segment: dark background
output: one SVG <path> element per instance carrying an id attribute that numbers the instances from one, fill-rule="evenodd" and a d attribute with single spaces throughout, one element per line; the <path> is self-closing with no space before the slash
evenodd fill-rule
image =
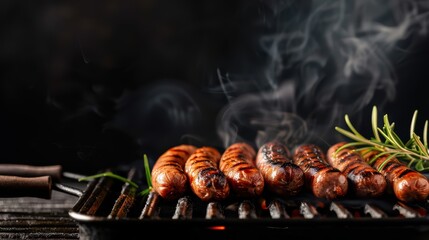
<path id="1" fill-rule="evenodd" d="M 1 119 L 1 161 L 34 164 L 62 164 L 70 171 L 91 172 L 105 167 L 142 159 L 142 152 L 154 157 L 161 151 L 180 142 L 182 135 L 196 133 L 205 138 L 216 140 L 214 121 L 217 109 L 224 104 L 225 100 L 221 93 L 209 94 L 204 90 L 217 82 L 216 68 L 241 68 L 252 54 L 246 53 L 251 47 L 256 18 L 252 15 L 257 11 L 252 4 L 235 1 L 148 1 L 2 1 L 0 5 Z M 201 113 L 197 114 L 186 108 L 190 97 L 204 107 Z M 171 113 L 167 108 L 174 108 L 178 111 Z M 155 100 L 164 95 L 164 100 Z M 175 94 L 183 90 L 184 94 Z"/>
<path id="2" fill-rule="evenodd" d="M 224 73 L 238 73 L 244 80 L 251 76 L 261 76 L 262 69 L 268 57 L 258 48 L 258 38 L 262 35 L 273 31 L 271 1 L 184 1 L 150 0 L 146 1 L 0 1 L 0 112 L 1 162 L 34 164 L 38 165 L 61 164 L 69 171 L 88 173 L 107 167 L 141 161 L 143 152 L 153 159 L 168 147 L 184 142 L 190 142 L 200 145 L 211 145 L 221 148 L 223 144 L 216 133 L 216 121 L 220 109 L 227 104 L 227 99 L 220 88 L 218 70 Z M 429 119 L 426 81 L 429 77 L 428 66 L 429 47 L 425 38 L 419 38 L 409 50 L 407 57 L 393 63 L 398 78 L 397 95 L 394 101 L 388 102 L 383 110 L 408 128 L 414 109 L 419 109 L 419 119 Z M 369 121 L 371 102 L 361 113 Z M 368 130 L 368 124 L 361 124 L 364 131 Z M 399 133 L 409 130 L 399 128 Z"/>

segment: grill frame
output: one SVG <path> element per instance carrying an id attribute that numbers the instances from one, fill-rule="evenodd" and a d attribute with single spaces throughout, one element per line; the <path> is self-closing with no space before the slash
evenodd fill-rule
<path id="1" fill-rule="evenodd" d="M 121 219 L 121 220 L 93 218 L 93 219 L 79 219 L 80 239 L 117 239 L 126 235 L 131 237 L 126 239 L 141 239 L 143 235 L 148 235 L 156 231 L 156 237 L 160 238 L 185 236 L 191 239 L 220 239 L 218 237 L 238 239 L 243 239 L 250 236 L 253 239 L 265 237 L 274 237 L 280 235 L 287 237 L 299 236 L 300 238 L 337 239 L 344 239 L 345 236 L 359 237 L 369 237 L 381 234 L 390 239 L 402 239 L 405 237 L 412 239 L 428 239 L 429 235 L 429 225 L 427 220 L 418 220 L 416 219 L 404 221 L 399 219 L 387 219 L 383 220 L 375 219 L 273 219 L 266 220 L 246 219 L 217 219 L 205 220 L 195 219 L 189 220 L 153 219 L 144 219 L 140 220 L 132 219 Z M 217 230 L 221 227 L 224 230 Z M 154 229 L 163 229 L 161 231 Z"/>

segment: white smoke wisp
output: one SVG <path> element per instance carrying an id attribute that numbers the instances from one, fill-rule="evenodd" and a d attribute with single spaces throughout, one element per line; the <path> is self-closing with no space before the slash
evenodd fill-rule
<path id="1" fill-rule="evenodd" d="M 137 139 L 138 143 L 143 146 L 148 146 L 163 147 L 177 144 L 178 141 L 185 143 L 197 141 L 197 136 L 192 136 L 200 125 L 202 114 L 199 104 L 194 97 L 192 92 L 188 87 L 175 80 L 167 79 L 159 82 L 153 85 L 140 88 L 134 91 L 124 93 L 123 97 L 117 101 L 117 110 L 118 114 L 109 122 L 105 124 L 105 128 L 111 128 L 119 130 Z"/>
<path id="2" fill-rule="evenodd" d="M 285 83 L 274 93 L 270 92 L 258 94 L 245 94 L 236 98 L 226 107 L 220 112 L 218 122 L 219 123 L 218 134 L 223 140 L 224 148 L 235 142 L 244 141 L 254 144 L 259 147 L 264 143 L 271 140 L 276 140 L 284 142 L 291 146 L 295 145 L 307 138 L 307 124 L 302 118 L 291 112 L 285 111 L 292 107 L 286 99 L 280 97 L 285 96 L 293 96 L 292 85 Z"/>
<path id="3" fill-rule="evenodd" d="M 415 40 L 425 36 L 428 29 L 429 3 L 423 1 L 401 0 L 372 1 L 368 0 L 357 1 L 334 0 L 330 1 L 270 1 L 274 21 L 266 25 L 275 26 L 271 33 L 260 37 L 261 49 L 265 54 L 267 61 L 263 79 L 254 80 L 268 83 L 264 89 L 257 89 L 244 95 L 238 95 L 234 98 L 229 97 L 230 104 L 226 106 L 219 119 L 218 133 L 226 146 L 234 141 L 246 139 L 260 145 L 262 141 L 281 138 L 291 144 L 312 139 L 318 139 L 327 142 L 336 137 L 333 128 L 343 121 L 344 114 L 358 114 L 375 104 L 381 109 L 386 103 L 395 99 L 397 94 L 397 77 L 395 71 L 395 62 L 407 57 L 407 52 Z M 235 95 L 229 91 L 228 96 Z M 249 136 L 249 132 L 257 132 Z"/>

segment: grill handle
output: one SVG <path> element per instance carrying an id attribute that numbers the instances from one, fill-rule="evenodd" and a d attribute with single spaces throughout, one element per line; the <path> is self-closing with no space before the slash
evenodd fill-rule
<path id="1" fill-rule="evenodd" d="M 21 164 L 0 164 L 0 175 L 18 176 L 25 177 L 34 177 L 47 176 L 45 175 L 51 176 L 51 178 L 55 181 L 59 181 L 62 176 L 62 166 L 60 165 L 41 166 L 37 166 Z"/>
<path id="2" fill-rule="evenodd" d="M 52 180 L 51 176 L 29 177 L 12 176 L 0 175 L 0 197 L 34 197 L 47 199 L 51 199 L 52 187 Z"/>

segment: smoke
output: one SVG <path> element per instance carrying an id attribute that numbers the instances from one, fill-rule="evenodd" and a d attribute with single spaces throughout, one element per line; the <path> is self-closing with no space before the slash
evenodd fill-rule
<path id="1" fill-rule="evenodd" d="M 139 88 L 132 91 L 125 91 L 121 97 L 117 100 L 116 107 L 117 114 L 113 117 L 111 121 L 105 124 L 105 128 L 119 129 L 122 132 L 136 139 L 138 145 L 144 147 L 144 152 L 154 152 L 158 153 L 164 151 L 168 147 L 182 143 L 189 143 L 199 145 L 201 140 L 197 133 L 202 127 L 203 118 L 198 95 L 188 86 L 176 80 L 168 79 L 160 80 L 156 83 Z"/>
<path id="2" fill-rule="evenodd" d="M 74 74 L 71 78 L 54 75 L 48 78 L 47 103 L 53 106 L 68 123 L 89 115 L 98 124 L 103 124 L 103 130 L 113 129 L 137 139 L 140 146 L 159 148 L 173 145 L 180 141 L 214 145 L 219 137 L 224 148 L 237 141 L 246 141 L 258 146 L 269 140 L 283 141 L 291 147 L 306 141 L 319 141 L 328 144 L 340 137 L 334 130 L 334 126 L 342 124 L 344 113 L 353 116 L 358 123 L 361 112 L 370 112 L 366 109 L 376 104 L 381 113 L 384 105 L 397 97 L 397 77 L 395 71 L 395 64 L 405 58 L 415 42 L 427 34 L 428 13 L 429 3 L 421 1 L 402 0 L 380 1 L 348 1 L 344 0 L 320 1 L 271 0 L 258 2 L 259 10 L 254 12 L 253 6 L 240 8 L 242 14 L 251 11 L 249 15 L 223 18 L 214 35 L 208 23 L 218 19 L 207 18 L 206 22 L 198 23 L 193 36 L 205 36 L 189 42 L 188 32 L 178 35 L 177 41 L 165 41 L 165 48 L 146 47 L 134 55 L 134 49 L 143 46 L 135 42 L 123 53 L 121 44 L 116 45 L 115 39 L 125 39 L 121 28 L 118 34 L 110 36 L 111 42 L 102 40 L 104 35 L 83 33 L 76 45 L 79 65 L 74 69 L 58 68 L 61 73 L 70 72 Z M 162 81 L 154 80 L 173 78 L 200 81 L 200 77 L 210 73 L 216 64 L 223 66 L 234 65 L 249 72 L 229 72 L 220 67 L 217 72 L 217 86 L 211 83 L 209 92 L 201 93 L 175 81 Z M 253 51 L 250 56 L 259 56 L 256 61 L 234 61 L 242 56 L 233 55 L 236 46 L 238 53 Z M 187 57 L 177 54 L 177 58 L 162 57 L 166 53 L 171 54 L 193 49 Z M 143 27 L 134 30 L 137 36 L 150 36 Z M 139 79 L 140 75 L 158 82 L 150 86 Z M 255 37 L 257 42 L 254 49 L 239 41 L 252 41 Z M 213 93 L 225 95 L 220 101 L 210 101 Z M 238 29 L 225 25 L 238 26 L 242 23 L 250 24 Z M 120 48 L 112 52 L 106 50 L 115 45 Z M 251 14 L 251 21 L 240 21 L 241 17 L 248 19 Z M 218 125 L 210 125 L 215 117 Z M 177 51 L 164 50 L 177 47 Z M 209 132 L 215 129 L 215 137 Z M 166 73 L 165 67 L 172 63 Z M 111 70 L 102 75 L 107 68 Z M 62 81 L 55 81 L 60 78 L 66 79 Z M 138 84 L 143 87 L 135 89 Z M 208 26 L 208 30 L 200 31 Z"/>
<path id="3" fill-rule="evenodd" d="M 381 109 L 387 103 L 396 99 L 398 81 L 395 71 L 395 64 L 405 58 L 416 39 L 420 38 L 427 33 L 429 3 L 421 1 L 400 0 L 388 1 L 334 1 L 267 1 L 263 7 L 268 10 L 260 17 L 268 32 L 260 37 L 260 51 L 265 56 L 266 64 L 262 74 L 244 84 L 239 77 L 231 79 L 228 74 L 222 75 L 219 70 L 219 80 L 229 102 L 221 112 L 218 119 L 218 134 L 222 139 L 225 147 L 236 141 L 247 141 L 257 146 L 268 140 L 281 140 L 291 147 L 305 141 L 331 143 L 340 137 L 333 130 L 335 125 L 341 124 L 344 114 L 355 115 L 374 105 Z M 241 85 L 247 86 L 245 93 Z"/>

